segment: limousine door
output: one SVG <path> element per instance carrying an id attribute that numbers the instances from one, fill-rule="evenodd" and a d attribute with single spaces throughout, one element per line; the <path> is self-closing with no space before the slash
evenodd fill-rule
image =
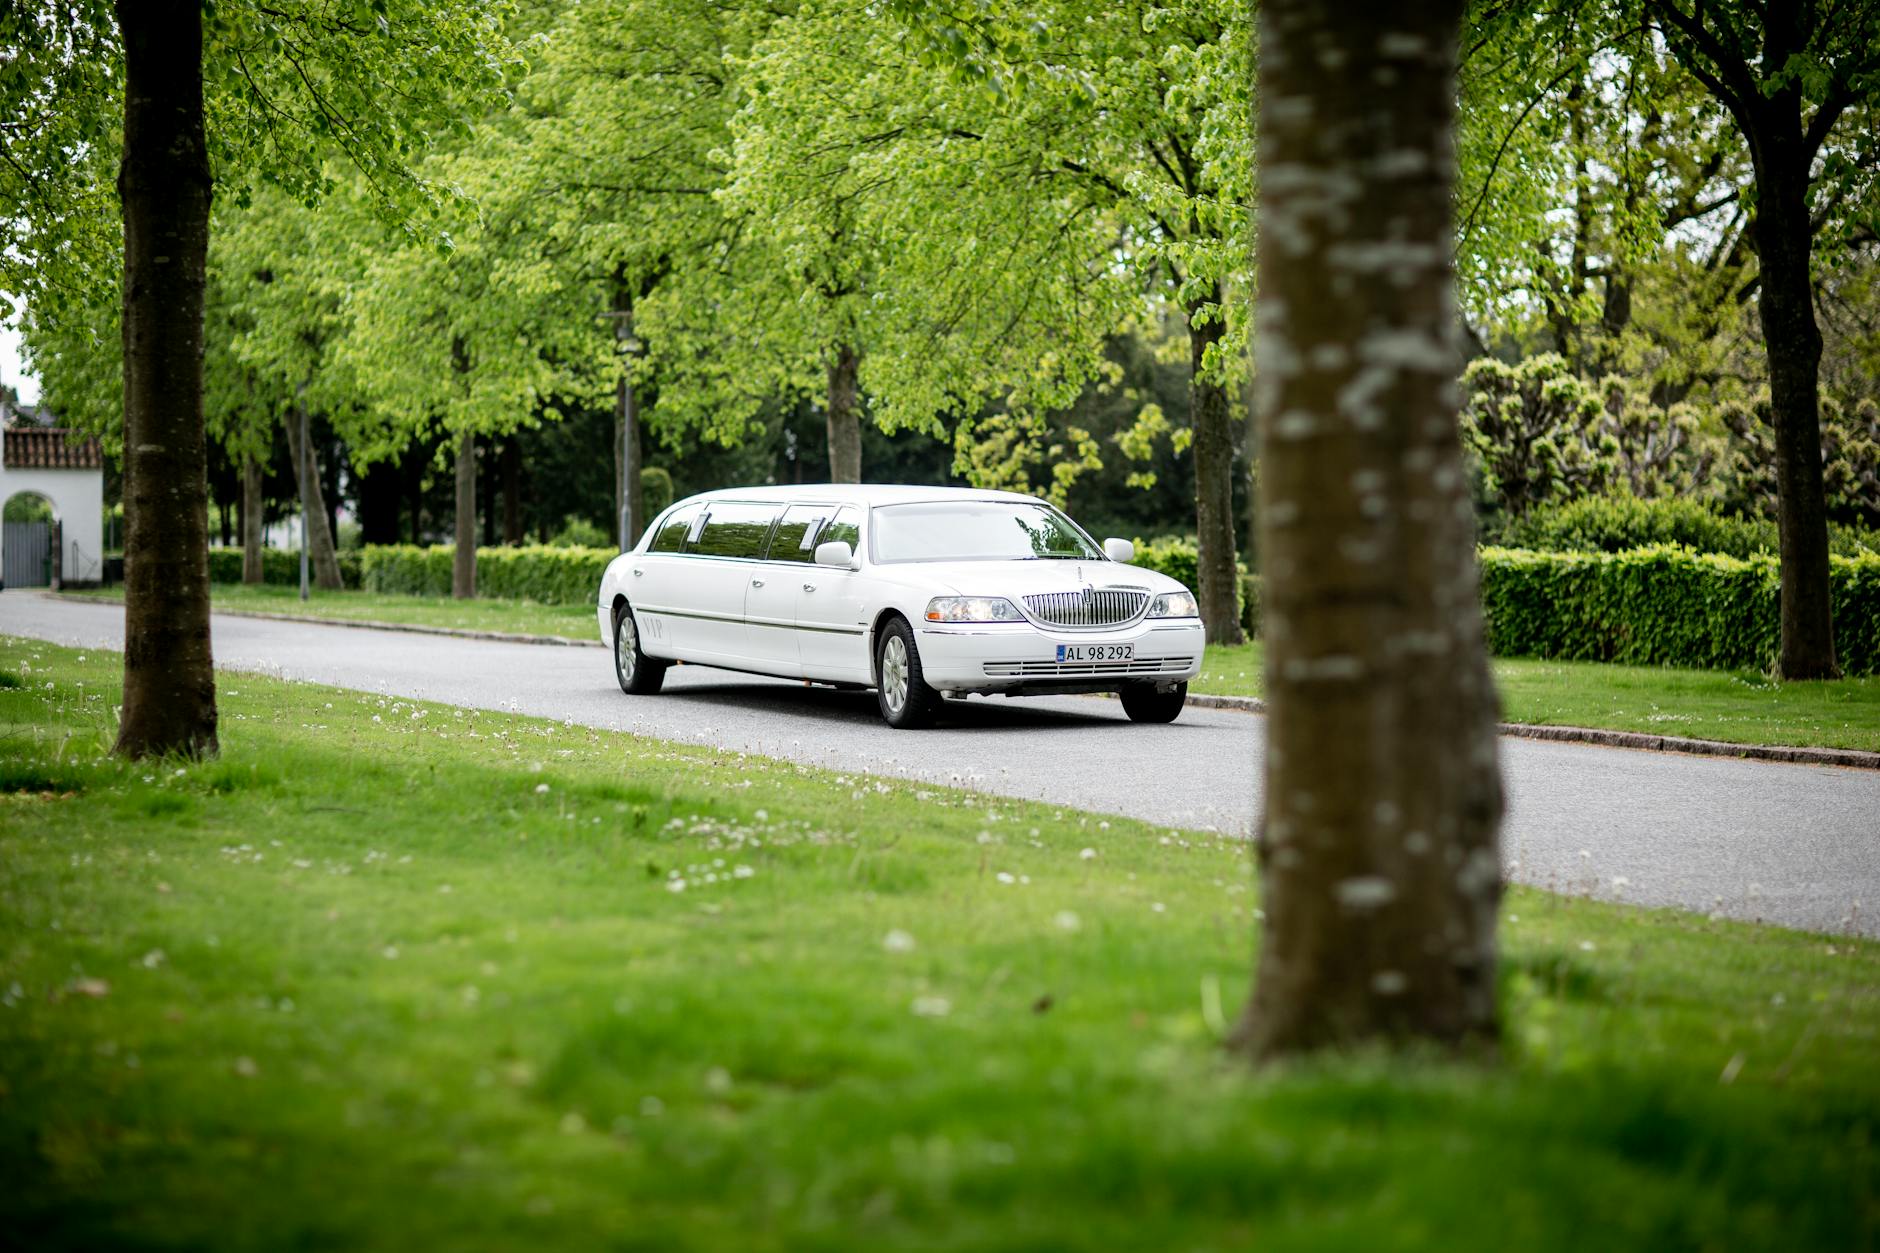
<path id="1" fill-rule="evenodd" d="M 865 611 L 861 577 L 857 572 L 810 564 L 798 569 L 797 631 L 804 677 L 833 681 L 872 683 L 872 662 L 867 653 Z M 818 542 L 846 541 L 858 553 L 862 544 L 859 510 L 851 506 L 841 508 L 823 529 Z"/>
<path id="2" fill-rule="evenodd" d="M 764 553 L 778 510 L 777 506 L 731 501 L 711 501 L 705 524 L 697 540 L 688 545 L 676 601 L 684 616 L 676 625 L 685 658 L 740 668 L 752 668 L 751 629 L 746 622 L 746 598 L 750 583 L 764 568 L 757 559 Z"/>
<path id="3" fill-rule="evenodd" d="M 794 505 L 785 510 L 771 539 L 767 559 L 753 570 L 746 593 L 745 616 L 749 628 L 748 645 L 755 667 L 781 675 L 797 677 L 803 676 L 797 621 L 802 574 L 815 568 L 810 564 L 817 535 L 833 507 L 812 505 Z"/>

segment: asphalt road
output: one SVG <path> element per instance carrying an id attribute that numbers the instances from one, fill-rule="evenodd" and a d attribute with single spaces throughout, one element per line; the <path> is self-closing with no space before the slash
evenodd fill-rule
<path id="1" fill-rule="evenodd" d="M 1264 718 L 1234 711 L 1189 709 L 1172 726 L 1140 727 L 1127 722 L 1117 702 L 1089 697 L 974 700 L 948 707 L 951 718 L 936 730 L 897 734 L 878 720 L 873 693 L 846 693 L 690 666 L 674 668 L 660 696 L 629 698 L 618 691 L 607 652 L 216 616 L 214 648 L 220 666 L 472 707 L 513 711 L 860 772 L 916 778 L 1182 827 L 1248 834 L 1256 808 Z M 1667 905 L 1821 931 L 1880 936 L 1880 772 L 1689 756 L 1507 738 L 1501 744 L 1511 804 L 1502 839 L 1511 877 L 1537 886 L 1648 905 Z M 122 648 L 122 609 L 114 605 L 11 591 L 0 595 L 0 631 L 89 648 Z"/>

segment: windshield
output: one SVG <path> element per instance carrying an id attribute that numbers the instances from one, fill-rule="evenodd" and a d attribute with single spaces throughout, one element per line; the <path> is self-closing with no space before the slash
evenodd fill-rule
<path id="1" fill-rule="evenodd" d="M 874 559 L 879 562 L 1046 559 L 1105 560 L 1103 555 L 1067 517 L 1043 504 L 1018 501 L 951 501 L 877 507 L 874 511 Z"/>

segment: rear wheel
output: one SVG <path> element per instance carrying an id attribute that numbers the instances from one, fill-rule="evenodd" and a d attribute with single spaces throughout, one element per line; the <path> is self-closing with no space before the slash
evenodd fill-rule
<path id="1" fill-rule="evenodd" d="M 876 666 L 878 702 L 884 720 L 893 728 L 910 729 L 928 725 L 939 702 L 939 694 L 925 683 L 911 628 L 899 617 L 889 621 L 880 633 L 876 651 Z"/>
<path id="2" fill-rule="evenodd" d="M 1132 721 L 1146 723 L 1168 723 L 1174 721 L 1184 706 L 1187 689 L 1187 682 L 1175 684 L 1170 691 L 1159 691 L 1157 684 L 1144 682 L 1125 685 L 1120 691 L 1121 702 L 1126 713 Z"/>
<path id="3" fill-rule="evenodd" d="M 642 650 L 636 624 L 629 607 L 623 603 L 616 608 L 614 618 L 614 657 L 617 679 L 623 692 L 634 695 L 653 694 L 660 691 L 669 663 L 649 657 Z"/>

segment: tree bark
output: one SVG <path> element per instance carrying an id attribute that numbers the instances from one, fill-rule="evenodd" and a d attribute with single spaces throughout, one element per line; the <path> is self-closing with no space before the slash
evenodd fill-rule
<path id="1" fill-rule="evenodd" d="M 1380 0 L 1324 7 L 1315 0 L 1267 0 L 1260 12 L 1258 395 L 1268 717 L 1263 818 L 1257 847 L 1265 912 L 1253 998 L 1232 1039 L 1256 1059 L 1373 1042 L 1478 1046 L 1495 1038 L 1495 943 L 1501 801 L 1492 682 L 1486 658 L 1470 509 L 1459 443 L 1451 209 L 1455 161 L 1450 128 L 1460 0 L 1406 7 Z"/>
<path id="2" fill-rule="evenodd" d="M 861 444 L 857 394 L 858 353 L 847 343 L 839 344 L 827 367 L 827 435 L 831 483 L 859 483 L 861 479 Z"/>
<path id="3" fill-rule="evenodd" d="M 259 460 L 251 455 L 243 458 L 242 473 L 241 536 L 243 553 L 242 580 L 243 584 L 259 584 L 264 582 L 262 539 L 264 505 L 263 472 Z"/>
<path id="4" fill-rule="evenodd" d="M 615 456 L 615 524 L 621 551 L 629 550 L 639 539 L 645 524 L 641 471 L 644 463 L 637 396 L 630 375 L 637 341 L 633 329 L 633 291 L 622 274 L 616 274 L 614 293 L 614 322 L 620 373 L 616 391 Z"/>
<path id="5" fill-rule="evenodd" d="M 286 421 L 290 454 L 294 463 L 296 483 L 302 509 L 306 515 L 309 552 L 315 585 L 324 590 L 340 590 L 343 586 L 323 490 L 317 452 L 310 447 L 303 447 L 300 436 L 305 416 L 298 402 Z"/>
<path id="6" fill-rule="evenodd" d="M 214 753 L 218 747 L 207 555 L 206 443 L 202 404 L 203 313 L 212 180 L 204 133 L 201 7 L 197 0 L 117 0 L 116 15 L 124 47 L 124 132 L 118 183 L 124 229 L 122 328 L 124 382 L 125 632 L 124 696 L 116 752 L 131 758 L 172 753 L 195 757 Z"/>
<path id="7" fill-rule="evenodd" d="M 504 442 L 501 459 L 502 511 L 503 543 L 508 546 L 522 545 L 525 537 L 521 515 L 521 463 L 520 450 L 514 435 Z"/>
<path id="8" fill-rule="evenodd" d="M 1208 303 L 1216 304 L 1216 312 L 1204 323 L 1197 300 L 1188 310 L 1191 357 L 1190 389 L 1197 528 L 1197 589 L 1200 612 L 1208 643 L 1237 644 L 1244 641 L 1238 610 L 1239 577 L 1232 498 L 1234 455 L 1229 397 L 1225 388 L 1203 375 L 1204 354 L 1221 340 L 1224 330 L 1218 306 L 1221 294 L 1217 284 Z"/>
<path id="9" fill-rule="evenodd" d="M 1758 311 L 1765 342 L 1771 389 L 1770 417 L 1775 444 L 1780 566 L 1781 638 L 1777 672 L 1786 680 L 1834 678 L 1839 675 L 1833 632 L 1828 534 L 1819 411 L 1819 364 L 1823 346 L 1814 311 L 1810 256 L 1812 237 L 1807 200 L 1809 160 L 1802 151 L 1798 113 L 1792 141 L 1771 134 L 1754 146 L 1758 200 L 1752 224 L 1761 277 Z"/>
<path id="10" fill-rule="evenodd" d="M 472 599 L 477 595 L 476 570 L 476 477 L 477 465 L 475 436 L 466 431 L 459 438 L 456 453 L 455 478 L 455 523 L 452 586 L 453 598 Z"/>

